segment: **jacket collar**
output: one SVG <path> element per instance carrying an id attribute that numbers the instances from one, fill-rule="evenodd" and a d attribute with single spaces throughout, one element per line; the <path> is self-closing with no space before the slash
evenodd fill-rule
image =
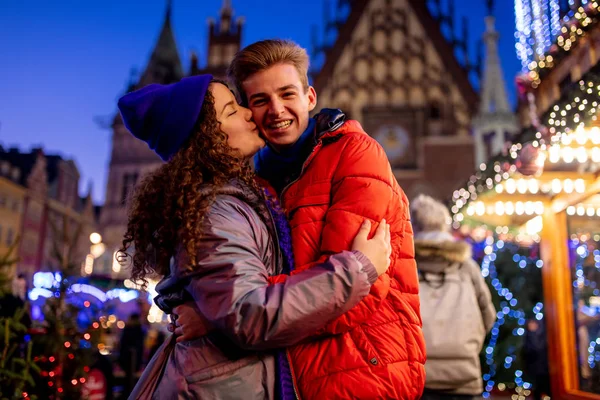
<path id="1" fill-rule="evenodd" d="M 351 132 L 356 132 L 365 133 L 362 127 L 358 121 L 346 119 L 345 113 L 339 109 L 324 108 L 319 113 L 314 116 L 316 122 L 315 137 L 315 144 L 320 140 L 336 137 L 343 134 Z"/>
<path id="2" fill-rule="evenodd" d="M 415 240 L 415 258 L 419 269 L 424 272 L 439 273 L 444 271 L 452 267 L 456 267 L 471 258 L 472 254 L 471 246 L 467 243 L 462 241 L 444 241 L 440 242 L 421 240 Z"/>

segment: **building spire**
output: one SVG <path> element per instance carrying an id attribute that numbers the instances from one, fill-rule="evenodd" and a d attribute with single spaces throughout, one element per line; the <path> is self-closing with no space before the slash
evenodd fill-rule
<path id="1" fill-rule="evenodd" d="M 501 152 L 505 143 L 517 130 L 516 118 L 509 105 L 498 49 L 499 35 L 495 28 L 495 18 L 490 14 L 494 4 L 492 0 L 487 0 L 488 15 L 485 19 L 486 29 L 483 38 L 486 48 L 480 102 L 478 113 L 473 123 L 476 151 L 476 166 L 484 163 L 490 158 Z"/>
<path id="2" fill-rule="evenodd" d="M 137 87 L 141 87 L 151 83 L 155 83 L 168 84 L 179 80 L 184 76 L 182 66 L 173 32 L 171 21 L 172 7 L 172 0 L 167 0 L 164 22 L 149 61 L 138 83 Z"/>
<path id="3" fill-rule="evenodd" d="M 493 16 L 494 2 L 494 0 L 486 0 L 487 17 L 488 16 Z"/>
<path id="4" fill-rule="evenodd" d="M 226 33 L 230 31 L 231 27 L 232 18 L 233 12 L 231 4 L 231 0 L 223 0 L 223 4 L 220 13 L 220 33 Z"/>
<path id="5" fill-rule="evenodd" d="M 499 35 L 495 28 L 495 19 L 492 15 L 488 15 L 485 19 L 486 27 L 486 31 L 484 35 L 484 41 L 486 48 L 486 55 L 484 67 L 484 74 L 482 88 L 482 95 L 480 107 L 480 113 L 493 113 L 498 112 L 503 113 L 510 112 L 507 97 L 498 50 L 498 43 Z"/>

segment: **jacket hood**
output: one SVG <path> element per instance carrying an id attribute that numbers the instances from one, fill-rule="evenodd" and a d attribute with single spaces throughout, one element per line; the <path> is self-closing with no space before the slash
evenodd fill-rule
<path id="1" fill-rule="evenodd" d="M 472 255 L 472 250 L 470 245 L 463 241 L 441 241 L 441 242 L 422 240 L 415 240 L 415 257 L 418 269 L 424 272 L 439 273 L 451 268 L 456 268 L 461 264 L 470 259 Z"/>

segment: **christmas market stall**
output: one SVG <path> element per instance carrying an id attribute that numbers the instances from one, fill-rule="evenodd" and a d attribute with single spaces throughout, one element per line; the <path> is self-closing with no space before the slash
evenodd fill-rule
<path id="1" fill-rule="evenodd" d="M 521 355 L 522 341 L 517 340 L 526 334 L 529 320 L 538 321 L 547 331 L 549 366 L 553 397 L 563 399 L 600 399 L 600 122 L 598 118 L 600 103 L 600 64 L 596 64 L 572 83 L 564 86 L 561 97 L 538 116 L 535 112 L 535 103 L 530 104 L 532 125 L 521 132 L 507 147 L 505 152 L 481 166 L 464 187 L 454 192 L 452 207 L 454 226 L 475 240 L 475 249 L 481 249 L 482 273 L 491 280 L 499 307 L 498 319 L 486 350 L 486 397 L 494 390 L 511 389 L 524 396 L 531 385 L 526 375 L 526 362 Z M 542 84 L 538 74 L 529 83 Z M 511 265 L 519 272 L 512 274 L 507 272 Z M 501 349 L 500 343 L 509 343 Z"/>

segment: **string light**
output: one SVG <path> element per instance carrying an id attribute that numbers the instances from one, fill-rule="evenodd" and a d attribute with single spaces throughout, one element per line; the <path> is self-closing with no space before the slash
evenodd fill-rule
<path id="1" fill-rule="evenodd" d="M 497 383 L 494 379 L 498 372 L 501 364 L 506 371 L 514 368 L 514 363 L 517 359 L 516 350 L 504 356 L 503 363 L 499 363 L 496 348 L 501 331 L 508 321 L 516 322 L 516 326 L 511 332 L 513 336 L 523 336 L 525 332 L 526 317 L 525 311 L 518 305 L 522 304 L 511 290 L 502 283 L 498 276 L 495 264 L 500 252 L 514 253 L 512 260 L 521 270 L 530 267 L 543 268 L 543 261 L 534 256 L 524 256 L 520 254 L 518 245 L 488 235 L 483 243 L 485 255 L 481 264 L 481 273 L 485 278 L 489 278 L 493 287 L 501 299 L 500 305 L 501 309 L 497 313 L 497 319 L 491 331 L 490 341 L 485 349 L 485 357 L 489 370 L 483 376 L 485 384 L 484 398 L 489 398 L 493 389 L 497 386 L 501 390 L 505 390 L 507 386 L 503 383 Z M 513 374 L 517 393 L 531 388 L 531 383 L 522 380 L 523 371 L 515 368 Z M 539 302 L 532 309 L 533 316 L 538 320 L 543 320 L 543 303 Z"/>
<path id="2" fill-rule="evenodd" d="M 561 28 L 559 19 L 560 7 L 558 0 L 515 0 L 517 53 L 527 77 L 535 88 L 540 82 L 540 77 L 550 70 L 571 50 L 577 45 L 586 34 L 589 29 L 598 19 L 600 12 L 600 4 L 596 2 L 586 2 L 574 12 L 572 9 L 563 19 Z M 533 28 L 533 33 L 523 26 L 528 20 Z M 543 48 L 542 54 L 537 50 Z M 537 51 L 528 51 L 533 48 Z M 530 1 L 532 6 L 528 7 Z"/>

